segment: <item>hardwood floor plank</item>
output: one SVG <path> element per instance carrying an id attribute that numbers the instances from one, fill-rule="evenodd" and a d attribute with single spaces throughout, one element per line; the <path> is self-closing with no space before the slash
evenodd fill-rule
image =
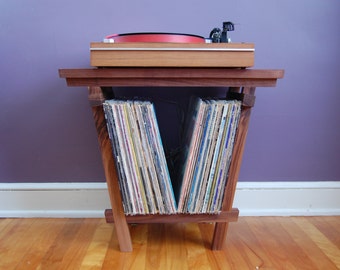
<path id="1" fill-rule="evenodd" d="M 312 262 L 306 260 L 302 260 L 300 256 L 300 250 L 298 246 L 277 221 L 275 218 L 269 217 L 254 218 L 250 218 L 251 222 L 252 223 L 248 225 L 253 232 L 260 243 L 260 245 L 269 256 L 272 264 L 273 269 L 312 269 Z"/>
<path id="2" fill-rule="evenodd" d="M 145 264 L 141 262 L 140 266 L 145 265 L 145 269 L 161 269 L 162 263 L 162 259 L 164 259 L 165 249 L 165 244 L 164 246 L 165 238 L 165 224 L 149 224 L 148 227 L 147 246 L 146 253 Z"/>
<path id="3" fill-rule="evenodd" d="M 15 269 L 23 269 L 27 270 L 34 269 L 38 269 L 46 253 L 49 248 L 55 241 L 57 236 L 67 221 L 66 219 L 36 219 L 32 226 L 32 230 L 30 234 L 27 231 L 27 236 L 23 237 L 23 241 L 30 243 L 30 247 L 24 255 L 18 264 Z"/>
<path id="4" fill-rule="evenodd" d="M 119 269 L 124 269 L 124 261 L 126 261 L 123 256 L 124 255 L 129 253 L 121 253 L 119 250 L 119 245 L 118 240 L 115 234 L 116 233 L 112 233 L 111 237 L 109 240 L 109 245 L 107 251 L 106 251 L 104 260 L 102 265 L 102 269 L 105 270 L 114 269 L 121 270 Z M 114 226 L 115 225 L 111 224 L 112 229 L 114 232 Z M 131 230 L 130 228 L 131 236 L 132 234 Z"/>
<path id="5" fill-rule="evenodd" d="M 164 259 L 165 263 L 165 269 L 189 269 L 186 262 L 187 254 L 187 250 L 185 244 L 185 228 L 186 224 L 165 224 L 165 235 L 166 241 L 165 243 L 166 255 Z"/>
<path id="6" fill-rule="evenodd" d="M 215 250 L 211 250 L 211 242 L 213 237 L 214 229 L 214 224 L 212 223 L 200 223 L 202 224 L 198 224 L 204 245 L 206 250 L 207 256 L 209 261 L 210 269 L 223 269 L 227 270 L 231 269 L 231 268 L 228 261 L 226 256 L 223 250 L 221 251 Z"/>
<path id="7" fill-rule="evenodd" d="M 247 248 L 247 253 L 250 258 L 251 264 L 250 269 L 254 269 L 258 268 L 263 269 L 274 269 L 273 259 L 263 246 L 262 239 L 257 237 L 256 232 L 253 231 L 252 222 L 253 218 L 244 218 L 241 217 L 238 222 L 232 225 L 233 230 L 232 230 L 228 234 L 230 238 L 233 234 L 236 239 L 242 241 Z M 228 238 L 227 241 L 228 244 Z"/>
<path id="8" fill-rule="evenodd" d="M 309 261 L 313 262 L 312 266 L 306 264 L 306 269 L 335 269 L 334 265 L 316 244 L 312 240 L 308 234 L 292 220 L 294 218 L 282 219 L 280 222 L 284 228 L 291 236 L 296 244 L 300 247 L 301 251 L 295 255 L 301 257 L 302 260 Z"/>
<path id="9" fill-rule="evenodd" d="M 227 253 L 233 251 L 229 256 L 233 262 L 233 269 L 237 269 L 237 268 L 241 263 L 244 269 L 256 269 L 256 267 L 263 266 L 263 257 L 259 256 L 259 250 L 257 253 L 253 251 L 255 248 L 259 248 L 260 246 L 258 242 L 256 242 L 256 237 L 250 233 L 251 231 L 245 222 L 241 218 L 240 225 L 244 227 L 237 227 L 238 223 L 234 223 L 230 225 L 228 236 L 226 242 L 227 245 L 224 252 Z M 229 250 L 229 245 L 228 247 L 229 242 L 234 246 L 234 250 L 232 249 Z M 248 231 L 248 234 L 243 232 L 243 228 L 245 228 L 246 232 Z M 252 245 L 253 242 L 256 245 Z M 266 256 L 264 252 L 262 253 Z M 237 260 L 234 259 L 237 258 Z"/>
<path id="10" fill-rule="evenodd" d="M 309 237 L 323 252 L 334 264 L 337 268 L 338 269 L 340 269 L 340 252 L 339 248 L 315 227 L 307 218 L 303 217 L 299 218 L 292 218 L 293 220 Z M 315 256 L 312 254 L 310 254 L 310 256 Z"/>
<path id="11" fill-rule="evenodd" d="M 14 219 L 6 218 L 0 218 L 0 240 L 5 234 L 6 236 L 7 231 L 12 228 L 10 224 L 14 222 Z"/>
<path id="12" fill-rule="evenodd" d="M 81 263 L 80 269 L 102 269 L 102 265 L 104 261 L 106 252 L 109 246 L 109 241 L 113 232 L 112 229 L 112 225 L 106 223 L 105 220 L 100 220 L 100 221 L 96 230 L 94 233 L 85 255 Z"/>
<path id="13" fill-rule="evenodd" d="M 35 220 L 32 219 L 17 219 L 12 221 L 14 222 L 7 224 L 10 225 L 9 230 L 4 230 L 8 232 L 0 238 L 0 252 L 1 256 L 0 265 L 0 269 L 9 269 L 15 267 L 19 263 L 21 259 L 30 247 L 30 241 L 21 241 L 25 236 L 31 238 L 32 230 L 30 229 Z"/>
<path id="14" fill-rule="evenodd" d="M 20 270 L 47 269 L 70 269 L 74 270 L 91 269 L 115 270 L 128 269 L 137 270 L 148 269 L 174 270 L 191 269 L 242 269 L 325 269 L 330 270 L 339 269 L 339 233 L 340 217 L 240 217 L 238 222 L 230 224 L 226 241 L 221 251 L 214 251 L 210 249 L 215 224 L 204 223 L 148 224 L 129 225 L 133 246 L 133 252 L 120 252 L 117 238 L 114 228 L 114 224 L 107 224 L 104 219 L 0 219 L 0 269 L 16 269 Z"/>
<path id="15" fill-rule="evenodd" d="M 316 227 L 334 244 L 340 249 L 340 216 L 335 216 L 333 217 L 314 217 L 311 219 L 309 219 L 312 224 Z"/>
<path id="16" fill-rule="evenodd" d="M 134 265 L 137 256 L 145 256 L 146 251 L 145 250 L 146 245 L 147 241 L 146 237 L 147 233 L 147 225 L 141 224 L 143 225 L 129 225 L 130 233 L 133 240 L 133 252 L 120 252 L 118 240 L 114 232 L 111 237 L 109 246 L 106 252 L 104 261 L 102 267 L 103 270 L 109 270 L 113 269 L 117 270 L 126 269 L 136 269 L 137 266 Z M 109 224 L 112 226 L 112 230 L 114 231 L 113 224 Z M 143 269 L 142 267 L 138 269 Z"/>
<path id="17" fill-rule="evenodd" d="M 270 225 L 267 219 L 266 224 L 268 229 L 271 233 L 271 236 L 278 240 L 279 245 L 281 248 L 281 252 L 287 253 L 287 260 L 290 262 L 286 265 L 290 265 L 296 269 L 315 269 L 315 265 L 305 253 L 301 246 L 296 243 L 294 239 L 284 227 L 282 223 L 283 223 L 288 219 L 284 217 L 269 217 L 272 223 Z M 301 233 L 303 232 L 298 232 Z"/>
<path id="18" fill-rule="evenodd" d="M 77 269 L 82 269 L 82 261 L 84 257 L 86 257 L 87 253 L 90 248 L 90 244 L 93 243 L 94 235 L 97 231 L 98 226 L 100 226 L 100 219 L 92 219 L 85 222 L 79 223 L 80 227 L 78 231 L 74 236 L 73 239 L 70 243 L 67 251 L 58 269 L 72 270 Z M 109 242 L 109 239 L 106 241 Z"/>
<path id="19" fill-rule="evenodd" d="M 46 253 L 42 259 L 41 264 L 36 269 L 60 269 L 60 265 L 61 265 L 66 254 L 67 254 L 70 243 L 73 241 L 75 233 L 76 235 L 81 225 L 81 223 L 85 221 L 82 219 L 71 219 L 73 220 L 67 219 L 69 220 L 64 220 L 64 224 L 63 226 L 57 235 L 53 243 L 46 249 Z"/>
<path id="20" fill-rule="evenodd" d="M 188 269 L 209 269 L 209 262 L 207 254 L 207 250 L 205 246 L 203 241 L 200 236 L 200 231 L 198 225 L 199 224 L 186 224 L 185 227 L 185 244 L 187 252 L 187 263 Z"/>
<path id="21" fill-rule="evenodd" d="M 265 264 L 260 268 L 271 269 L 279 269 L 284 266 L 289 269 L 285 264 L 287 254 L 280 252 L 281 248 L 278 243 L 277 240 L 272 237 L 268 231 L 265 223 L 264 222 L 263 218 L 259 219 L 259 218 L 252 217 L 247 220 L 250 229 L 253 233 L 259 244 L 259 248 L 263 249 L 263 253 L 266 253 L 270 260 L 270 266 Z M 268 262 L 268 260 L 264 260 L 264 262 Z"/>

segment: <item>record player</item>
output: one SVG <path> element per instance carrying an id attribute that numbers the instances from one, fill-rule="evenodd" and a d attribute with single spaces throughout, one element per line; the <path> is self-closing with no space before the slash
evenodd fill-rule
<path id="1" fill-rule="evenodd" d="M 230 22 L 223 23 L 223 31 L 218 28 L 213 28 L 208 39 L 201 36 L 189 34 L 177 33 L 147 32 L 135 33 L 115 34 L 105 37 L 104 42 L 94 42 L 90 44 L 90 60 L 92 66 L 101 67 L 203 67 L 239 67 L 244 68 L 254 66 L 254 44 L 250 43 L 231 43 L 227 36 L 227 31 L 235 30 Z"/>

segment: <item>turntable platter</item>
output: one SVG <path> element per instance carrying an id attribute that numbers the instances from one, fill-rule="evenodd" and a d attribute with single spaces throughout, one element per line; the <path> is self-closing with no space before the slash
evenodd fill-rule
<path id="1" fill-rule="evenodd" d="M 205 38 L 197 35 L 186 34 L 176 33 L 169 33 L 149 32 L 143 32 L 139 33 L 131 33 L 117 34 L 109 35 L 104 38 L 109 39 L 113 39 L 114 43 L 133 42 L 156 42 L 179 43 L 205 43 Z"/>

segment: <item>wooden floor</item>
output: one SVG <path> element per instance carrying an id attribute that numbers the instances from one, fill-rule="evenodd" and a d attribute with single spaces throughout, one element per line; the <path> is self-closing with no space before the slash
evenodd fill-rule
<path id="1" fill-rule="evenodd" d="M 130 226 L 134 251 L 130 253 L 121 253 L 118 247 L 117 238 L 114 232 L 112 224 L 106 224 L 104 219 L 0 219 L 0 269 L 21 269 L 25 270 L 34 269 L 160 269 L 242 269 L 340 269 L 340 217 L 240 217 L 238 222 L 230 225 L 227 239 L 223 251 L 210 251 L 210 245 L 213 229 L 213 224 L 158 224 Z"/>

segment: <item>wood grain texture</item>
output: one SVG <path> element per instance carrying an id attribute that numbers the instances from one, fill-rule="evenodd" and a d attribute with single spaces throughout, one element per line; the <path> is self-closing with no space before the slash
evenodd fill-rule
<path id="1" fill-rule="evenodd" d="M 277 79 L 283 78 L 284 74 L 283 70 L 242 69 L 224 68 L 151 68 L 130 68 L 118 67 L 116 68 L 70 69 L 59 69 L 59 77 L 65 78 L 68 86 L 110 86 L 182 86 L 193 87 L 197 86 L 220 87 L 224 87 L 228 86 L 233 87 L 247 86 L 252 87 L 272 87 L 276 85 Z"/>
<path id="2" fill-rule="evenodd" d="M 254 65 L 254 44 L 248 43 L 175 43 L 141 43 L 137 42 L 131 43 L 104 43 L 91 43 L 90 56 L 91 66 L 104 67 L 184 67 L 250 67 Z"/>
<path id="3" fill-rule="evenodd" d="M 206 223 L 146 224 L 128 225 L 133 239 L 133 251 L 128 253 L 120 252 L 116 233 L 112 224 L 107 224 L 105 219 L 0 219 L 0 269 L 68 269 L 72 270 L 81 269 L 162 269 L 238 269 L 324 269 L 331 270 L 340 269 L 340 241 L 339 232 L 340 216 L 330 217 L 240 217 L 238 223 L 231 223 L 227 240 L 221 250 L 213 252 L 210 248 L 210 240 L 214 232 L 214 224 Z"/>
<path id="4" fill-rule="evenodd" d="M 248 129 L 250 118 L 251 111 L 251 107 L 247 107 L 243 106 L 235 139 L 233 151 L 228 175 L 228 178 L 224 193 L 224 197 L 222 205 L 222 209 L 225 211 L 229 211 L 232 209 L 236 187 L 238 179 L 241 166 L 242 160 Z M 212 243 L 212 250 L 220 250 L 222 247 L 227 234 L 229 223 L 216 223 Z M 254 97 L 255 91 L 255 87 L 248 87 L 240 89 L 241 94 L 250 94 Z M 236 87 L 235 89 L 231 89 L 231 92 L 237 91 Z"/>
<path id="5" fill-rule="evenodd" d="M 115 226 L 117 233 L 120 245 L 121 251 L 125 251 L 128 252 L 132 250 L 132 245 L 129 231 L 125 217 L 124 210 L 122 204 L 122 199 L 119 186 L 118 180 L 118 176 L 114 160 L 112 153 L 112 148 L 110 139 L 107 131 L 106 122 L 102 106 L 96 106 L 92 108 L 95 124 L 98 136 L 98 139 L 102 157 L 102 161 L 107 182 L 110 200 L 112 207 L 112 211 L 115 222 Z"/>

